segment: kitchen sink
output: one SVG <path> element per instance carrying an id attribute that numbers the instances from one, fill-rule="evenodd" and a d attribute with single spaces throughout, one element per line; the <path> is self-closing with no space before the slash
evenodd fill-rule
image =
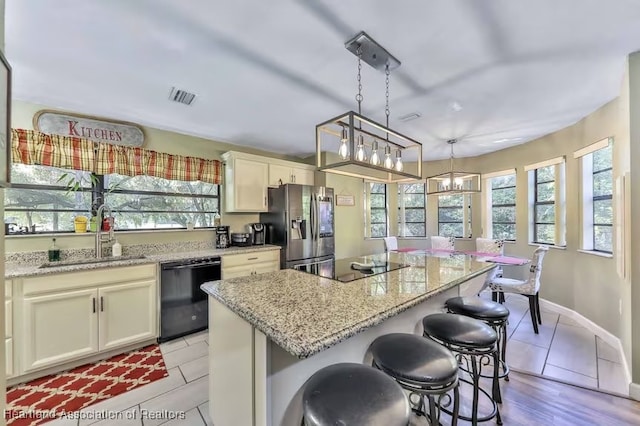
<path id="1" fill-rule="evenodd" d="M 65 261 L 51 262 L 47 262 L 40 265 L 39 268 L 45 268 L 67 266 L 72 266 L 92 264 L 100 264 L 113 262 L 120 261 L 135 260 L 140 259 L 144 259 L 147 257 L 144 255 L 133 255 L 131 256 L 105 257 L 100 259 L 94 258 L 90 258 L 86 259 Z"/>

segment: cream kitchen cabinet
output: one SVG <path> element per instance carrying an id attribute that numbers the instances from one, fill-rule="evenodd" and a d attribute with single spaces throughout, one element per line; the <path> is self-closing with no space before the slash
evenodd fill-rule
<path id="1" fill-rule="evenodd" d="M 11 377 L 13 374 L 13 317 L 12 284 L 12 280 L 5 280 L 5 353 L 6 377 Z"/>
<path id="2" fill-rule="evenodd" d="M 258 274 L 280 270 L 280 254 L 279 250 L 271 250 L 273 251 L 252 252 L 252 253 L 232 255 L 226 255 L 222 257 L 222 278 L 227 279 Z"/>
<path id="3" fill-rule="evenodd" d="M 314 172 L 313 168 L 308 169 L 302 168 L 302 166 L 295 167 L 291 165 L 296 163 L 292 163 L 290 164 L 269 164 L 269 186 L 276 187 L 282 184 L 291 183 L 306 185 L 314 185 Z"/>
<path id="4" fill-rule="evenodd" d="M 18 373 L 23 374 L 119 348 L 154 339 L 157 335 L 157 301 L 156 264 L 150 264 L 110 269 L 78 272 L 41 276 L 23 279 L 20 286 L 21 291 L 19 314 L 14 319 L 14 360 L 19 360 Z"/>
<path id="5" fill-rule="evenodd" d="M 23 303 L 23 351 L 21 359 L 25 361 L 23 367 L 26 372 L 84 357 L 98 352 L 98 342 L 97 289 L 85 289 L 24 298 Z"/>
<path id="6" fill-rule="evenodd" d="M 225 197 L 226 208 L 226 212 L 267 212 L 268 163 L 252 158 L 246 158 L 239 153 L 225 153 L 222 157 L 225 162 L 225 180 L 223 184 Z"/>

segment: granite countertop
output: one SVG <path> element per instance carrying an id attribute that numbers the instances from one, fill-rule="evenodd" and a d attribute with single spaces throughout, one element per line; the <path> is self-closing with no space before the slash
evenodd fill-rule
<path id="1" fill-rule="evenodd" d="M 9 262 L 5 263 L 5 279 L 9 279 L 21 277 L 37 276 L 98 269 L 156 263 L 213 256 L 221 256 L 233 254 L 240 254 L 261 251 L 266 251 L 280 249 L 280 246 L 268 245 L 263 245 L 259 246 L 237 247 L 231 247 L 224 249 L 213 249 L 193 251 L 155 254 L 144 255 L 144 259 L 134 256 L 122 256 L 122 260 L 111 260 L 102 262 L 81 264 L 69 264 L 69 262 L 60 262 L 59 266 L 40 268 L 38 264 L 33 265 Z"/>
<path id="2" fill-rule="evenodd" d="M 388 261 L 409 264 L 409 267 L 345 283 L 294 270 L 283 270 L 263 274 L 205 283 L 201 288 L 258 329 L 274 342 L 293 355 L 299 358 L 306 358 L 326 349 L 362 331 L 423 302 L 433 296 L 493 269 L 497 265 L 477 261 L 466 255 L 433 256 L 426 254 L 390 253 Z M 379 260 L 386 259 L 387 254 L 380 254 Z"/>

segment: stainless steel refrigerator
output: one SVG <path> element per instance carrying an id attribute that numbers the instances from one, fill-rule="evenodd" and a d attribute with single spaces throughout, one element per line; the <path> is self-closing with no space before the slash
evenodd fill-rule
<path id="1" fill-rule="evenodd" d="M 268 213 L 260 213 L 260 221 L 267 226 L 267 243 L 281 246 L 281 268 L 305 269 L 310 268 L 332 268 L 335 253 L 334 236 L 334 194 L 332 188 L 318 187 L 306 185 L 286 184 L 276 188 L 268 188 Z"/>

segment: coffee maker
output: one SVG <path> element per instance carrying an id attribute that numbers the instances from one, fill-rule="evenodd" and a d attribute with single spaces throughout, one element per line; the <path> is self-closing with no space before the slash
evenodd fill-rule
<path id="1" fill-rule="evenodd" d="M 217 249 L 226 248 L 230 246 L 230 235 L 229 226 L 215 226 L 215 243 Z"/>
<path id="2" fill-rule="evenodd" d="M 248 225 L 249 231 L 252 236 L 253 245 L 264 245 L 266 240 L 266 228 L 265 224 L 261 223 L 253 223 Z"/>

